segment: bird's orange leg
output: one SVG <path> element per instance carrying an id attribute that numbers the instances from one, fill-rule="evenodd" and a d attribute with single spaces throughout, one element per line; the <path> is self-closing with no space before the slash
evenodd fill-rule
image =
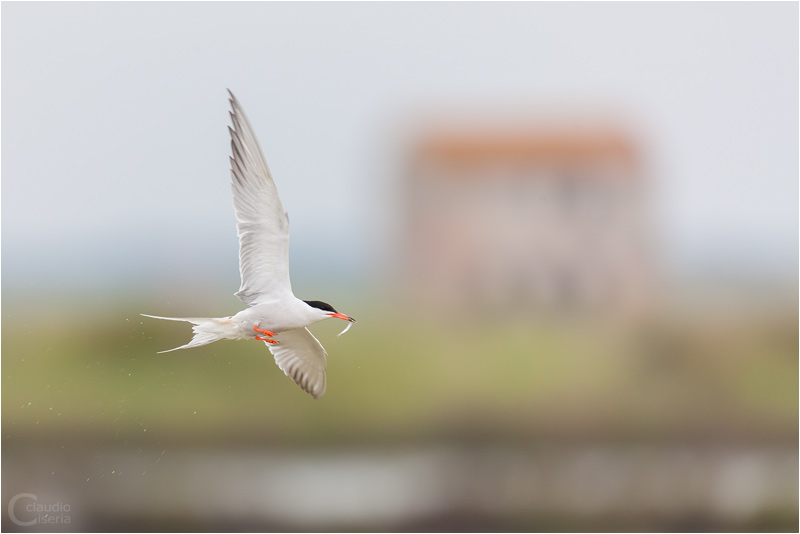
<path id="1" fill-rule="evenodd" d="M 258 325 L 254 325 L 253 330 L 256 332 L 264 334 L 271 337 L 275 336 L 276 334 L 270 331 L 266 330 L 258 329 Z M 276 344 L 279 342 L 274 340 L 262 337 L 256 335 L 254 339 L 264 341 L 272 344 Z"/>
<path id="2" fill-rule="evenodd" d="M 253 330 L 256 332 L 261 333 L 267 336 L 272 337 L 276 335 L 276 334 L 270 331 L 261 329 L 258 328 L 258 325 L 254 325 Z"/>

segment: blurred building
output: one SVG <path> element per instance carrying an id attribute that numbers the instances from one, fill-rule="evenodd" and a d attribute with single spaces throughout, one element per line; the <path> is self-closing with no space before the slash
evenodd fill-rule
<path id="1" fill-rule="evenodd" d="M 407 279 L 410 293 L 418 304 L 446 309 L 500 313 L 540 312 L 550 314 L 607 314 L 630 317 L 648 305 L 647 226 L 644 215 L 644 180 L 640 154 L 632 141 L 614 128 L 587 128 L 568 127 L 522 131 L 517 129 L 487 133 L 486 129 L 430 131 L 414 148 L 408 180 Z"/>

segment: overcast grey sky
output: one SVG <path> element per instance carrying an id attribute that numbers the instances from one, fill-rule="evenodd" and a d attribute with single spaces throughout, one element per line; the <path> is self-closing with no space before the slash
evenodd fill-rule
<path id="1" fill-rule="evenodd" d="M 729 266 L 764 275 L 796 273 L 798 250 L 798 9 L 797 3 L 154 3 L 2 3 L 2 240 L 4 287 L 84 284 L 93 279 L 127 286 L 154 276 L 173 277 L 192 264 L 197 277 L 225 275 L 232 292 L 238 286 L 235 229 L 229 188 L 226 86 L 238 95 L 256 129 L 292 223 L 292 277 L 372 275 L 391 254 L 397 173 L 389 158 L 405 124 L 429 110 L 473 110 L 558 105 L 616 109 L 645 135 L 657 203 L 654 208 L 662 249 L 671 266 L 690 271 Z"/>

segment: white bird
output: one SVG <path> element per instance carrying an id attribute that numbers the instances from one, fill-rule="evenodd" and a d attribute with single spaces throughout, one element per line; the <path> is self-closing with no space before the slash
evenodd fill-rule
<path id="1" fill-rule="evenodd" d="M 230 317 L 216 318 L 178 318 L 143 315 L 148 317 L 193 323 L 194 336 L 188 344 L 164 352 L 201 346 L 222 339 L 252 339 L 265 341 L 277 364 L 290 378 L 315 399 L 320 397 L 326 392 L 326 351 L 306 326 L 330 318 L 338 318 L 354 323 L 354 319 L 338 312 L 329 304 L 319 301 L 304 301 L 295 297 L 291 288 L 288 263 L 289 222 L 266 162 L 253 130 L 238 101 L 229 90 L 232 125 L 229 129 L 232 149 L 231 164 L 232 189 L 239 241 L 240 290 L 234 294 L 250 307 Z"/>

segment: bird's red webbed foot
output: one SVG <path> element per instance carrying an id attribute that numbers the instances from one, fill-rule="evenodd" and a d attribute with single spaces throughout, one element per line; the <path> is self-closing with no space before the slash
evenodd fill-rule
<path id="1" fill-rule="evenodd" d="M 254 325 L 253 330 L 258 333 L 261 333 L 267 336 L 272 337 L 276 335 L 276 334 L 270 331 L 261 329 L 258 328 L 258 325 Z M 276 344 L 279 342 L 274 340 L 256 335 L 254 339 L 264 341 L 272 344 Z"/>

